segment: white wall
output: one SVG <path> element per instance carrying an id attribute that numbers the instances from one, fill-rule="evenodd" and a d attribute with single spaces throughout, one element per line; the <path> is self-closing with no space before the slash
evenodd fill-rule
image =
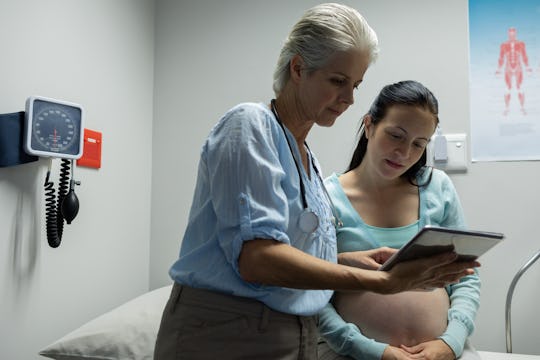
<path id="1" fill-rule="evenodd" d="M 79 215 L 70 226 L 65 227 L 62 245 L 56 249 L 48 248 L 44 227 L 43 185 L 47 164 L 46 160 L 0 170 L 0 358 L 14 360 L 40 359 L 37 353 L 41 348 L 90 319 L 148 290 L 150 217 L 151 153 L 153 86 L 154 2 L 142 0 L 0 0 L 0 43 L 2 47 L 0 58 L 0 113 L 23 111 L 26 97 L 37 94 L 82 104 L 86 111 L 86 127 L 103 132 L 102 169 L 77 168 L 75 177 L 83 183 L 76 189 L 80 202 Z"/>
<path id="2" fill-rule="evenodd" d="M 78 168 L 76 174 L 82 185 L 76 189 L 82 207 L 75 222 L 65 228 L 63 244 L 57 249 L 48 248 L 45 235 L 42 186 L 47 164 L 46 160 L 0 170 L 0 358 L 19 360 L 37 359 L 37 350 L 90 319 L 151 288 L 170 283 L 167 270 L 176 257 L 190 206 L 200 146 L 210 129 L 225 110 L 241 101 L 268 101 L 272 97 L 271 84 L 273 68 L 283 39 L 304 10 L 320 1 L 256 0 L 199 1 L 156 0 L 154 39 L 154 2 L 147 0 L 47 0 L 0 0 L 0 42 L 3 48 L 0 58 L 0 113 L 22 111 L 26 97 L 38 94 L 80 103 L 86 109 L 86 127 L 104 132 L 102 169 Z M 402 79 L 418 79 L 430 87 L 440 99 L 442 128 L 447 132 L 469 132 L 467 16 L 467 0 L 426 0 L 344 1 L 362 11 L 381 39 L 381 58 L 368 72 L 353 107 L 330 129 L 315 129 L 308 139 L 327 173 L 343 170 L 351 153 L 358 120 L 382 85 Z M 540 193 L 534 190 L 539 173 L 538 162 L 472 163 L 467 174 L 451 175 L 462 199 L 470 227 L 505 232 L 508 239 L 483 258 L 483 294 L 473 343 L 481 350 L 504 351 L 504 301 L 511 277 L 538 248 L 535 225 Z M 522 278 L 515 292 L 513 318 L 514 352 L 540 354 L 537 338 L 539 316 L 532 310 L 539 295 L 540 265 L 536 265 Z"/>
<path id="3" fill-rule="evenodd" d="M 320 2 L 307 0 L 290 1 L 242 0 L 214 1 L 208 0 L 190 1 L 158 0 L 156 11 L 156 54 L 152 202 L 152 228 L 150 284 L 152 289 L 171 282 L 166 272 L 177 256 L 191 201 L 200 147 L 208 132 L 224 111 L 239 101 L 269 101 L 272 96 L 271 85 L 273 69 L 283 40 L 293 24 L 307 8 Z M 357 103 L 330 129 L 315 129 L 307 141 L 316 152 L 326 173 L 343 170 L 352 151 L 358 120 L 383 85 L 403 79 L 416 79 L 429 86 L 439 99 L 441 124 L 446 133 L 469 132 L 468 67 L 468 35 L 467 0 L 425 0 L 343 1 L 359 9 L 378 33 L 381 45 L 380 59 L 367 73 L 365 80 L 357 94 Z M 536 225 L 540 193 L 535 190 L 540 171 L 537 162 L 477 163 L 470 165 L 468 173 L 452 176 L 463 203 L 470 228 L 505 232 L 508 239 L 483 257 L 481 273 L 483 281 L 482 301 L 473 342 L 480 350 L 505 351 L 504 322 L 504 303 L 508 286 L 514 273 L 538 248 Z M 513 316 L 514 352 L 540 354 L 540 346 L 537 340 L 539 316 L 534 311 L 533 301 L 540 296 L 540 263 L 523 277 L 516 290 Z"/>

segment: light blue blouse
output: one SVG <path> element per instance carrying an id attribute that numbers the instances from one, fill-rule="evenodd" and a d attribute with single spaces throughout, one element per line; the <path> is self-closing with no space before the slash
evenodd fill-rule
<path id="1" fill-rule="evenodd" d="M 474 320 L 479 306 L 480 292 L 480 280 L 477 274 L 463 277 L 459 283 L 451 285 L 446 288 L 449 295 L 451 304 L 448 313 L 448 322 L 447 329 L 440 338 L 448 344 L 458 358 L 462 353 L 466 339 L 474 331 Z M 457 193 L 449 177 L 442 171 L 434 169 L 430 185 L 419 187 L 420 204 L 418 228 L 430 225 L 458 228 L 465 228 L 464 216 Z M 347 355 L 355 359 L 370 360 L 379 360 L 387 345 L 366 337 L 361 332 L 355 324 L 345 322 L 330 303 L 320 314 L 319 328 L 322 335 L 333 350 L 342 355 Z M 338 230 L 338 253 L 349 251 L 366 250 L 380 247 L 384 245 L 370 230 L 349 201 L 340 184 L 337 175 L 333 174 L 325 180 L 326 187 L 335 206 L 335 211 L 344 224 Z M 406 235 L 402 241 L 402 245 L 411 237 Z M 424 182 L 425 178 L 419 180 L 420 185 Z"/>
<path id="2" fill-rule="evenodd" d="M 337 262 L 335 229 L 332 222 L 333 217 L 327 198 L 322 189 L 322 180 L 318 178 L 310 163 L 310 177 L 300 164 L 300 174 L 304 183 L 308 207 L 319 216 L 319 227 L 311 234 L 303 233 L 298 226 L 299 215 L 303 210 L 299 184 L 299 175 L 283 130 L 267 106 L 263 104 L 243 103 L 229 110 L 212 129 L 202 148 L 195 190 L 187 227 L 182 241 L 179 259 L 172 266 L 169 273 L 174 281 L 191 287 L 202 288 L 257 299 L 275 310 L 298 315 L 313 315 L 327 304 L 333 292 L 328 290 L 303 290 L 249 283 L 243 281 L 239 274 L 238 259 L 243 243 L 257 238 L 272 239 L 288 244 L 309 254 L 333 262 Z M 286 129 L 295 157 L 300 160 L 300 153 L 292 134 Z M 315 166 L 320 167 L 314 157 Z"/>

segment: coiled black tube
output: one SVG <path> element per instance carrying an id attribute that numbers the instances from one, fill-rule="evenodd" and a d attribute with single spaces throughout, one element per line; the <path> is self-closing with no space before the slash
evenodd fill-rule
<path id="1" fill-rule="evenodd" d="M 54 184 L 49 180 L 50 174 L 48 170 L 44 186 L 45 188 L 46 216 L 46 226 L 47 238 L 48 242 L 51 247 L 55 248 L 59 246 L 62 238 L 58 236 L 57 225 L 57 216 L 55 207 L 55 189 L 53 188 Z"/>
<path id="2" fill-rule="evenodd" d="M 60 245 L 63 233 L 64 219 L 61 209 L 62 203 L 69 189 L 70 160 L 66 159 L 62 159 L 61 165 L 59 185 L 59 190 L 57 195 L 56 204 L 55 201 L 55 191 L 53 182 L 49 181 L 50 173 L 50 169 L 47 173 L 45 182 L 46 204 L 46 221 L 47 239 L 50 246 L 54 248 L 58 247 Z"/>
<path id="3" fill-rule="evenodd" d="M 57 199 L 56 210 L 57 226 L 59 238 L 61 239 L 63 234 L 64 219 L 61 208 L 63 201 L 69 190 L 70 160 L 66 159 L 62 159 L 61 164 L 60 172 L 59 185 Z"/>

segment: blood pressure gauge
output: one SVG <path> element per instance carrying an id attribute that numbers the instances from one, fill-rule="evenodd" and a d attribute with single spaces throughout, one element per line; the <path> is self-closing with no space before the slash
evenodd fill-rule
<path id="1" fill-rule="evenodd" d="M 25 138 L 24 142 L 27 153 L 39 156 L 73 159 L 77 159 L 81 157 L 83 152 L 83 110 L 81 106 L 73 103 L 42 97 L 35 96 L 27 99 L 26 106 L 26 125 Z"/>

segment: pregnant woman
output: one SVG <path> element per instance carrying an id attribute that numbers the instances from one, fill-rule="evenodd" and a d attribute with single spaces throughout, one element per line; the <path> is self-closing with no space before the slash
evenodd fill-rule
<path id="1" fill-rule="evenodd" d="M 360 131 L 360 138 L 347 171 L 339 176 L 335 174 L 326 179 L 325 183 L 342 225 L 337 231 L 338 259 L 341 264 L 353 264 L 349 256 L 351 252 L 382 247 L 399 248 L 409 240 L 425 225 L 465 228 L 463 212 L 457 193 L 449 177 L 443 172 L 426 166 L 426 147 L 438 124 L 438 103 L 431 91 L 416 81 L 403 81 L 383 88 L 364 118 Z M 479 305 L 480 281 L 476 273 L 463 278 L 457 283 L 431 291 L 412 291 L 389 295 L 382 295 L 367 291 L 359 292 L 336 292 L 331 302 L 320 314 L 320 330 L 322 337 L 319 347 L 319 359 L 357 359 L 368 360 L 435 359 L 439 360 L 462 359 L 480 359 L 466 340 L 474 329 L 474 319 Z M 363 264 L 367 268 L 376 268 L 379 264 Z"/>

